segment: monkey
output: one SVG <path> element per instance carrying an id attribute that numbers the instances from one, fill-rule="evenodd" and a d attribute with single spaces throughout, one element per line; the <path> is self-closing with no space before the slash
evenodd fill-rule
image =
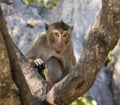
<path id="1" fill-rule="evenodd" d="M 45 76 L 47 80 L 53 83 L 53 84 L 58 82 L 68 73 L 70 68 L 71 68 L 76 64 L 76 60 L 74 55 L 73 46 L 71 39 L 71 35 L 73 28 L 73 26 L 70 26 L 63 22 L 63 20 L 57 22 L 49 24 L 45 23 L 45 32 L 42 33 L 32 47 L 30 48 L 26 54 L 26 57 L 30 59 L 33 59 L 35 64 L 38 66 L 44 62 L 46 65 L 48 70 L 45 70 Z M 34 59 L 40 58 L 40 61 Z"/>

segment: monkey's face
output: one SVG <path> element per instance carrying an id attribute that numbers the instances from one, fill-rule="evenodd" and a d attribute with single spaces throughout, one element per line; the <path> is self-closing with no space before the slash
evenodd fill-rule
<path id="1" fill-rule="evenodd" d="M 70 38 L 70 33 L 68 31 L 64 31 L 61 29 L 57 30 L 59 29 L 54 29 L 52 32 L 53 41 L 52 46 L 52 47 L 55 51 L 55 52 L 59 54 L 60 53 L 64 51 L 65 47 L 66 47 L 68 42 L 69 42 Z"/>
<path id="2" fill-rule="evenodd" d="M 65 23 L 62 21 L 54 23 L 53 23 L 49 25 L 47 24 L 45 24 L 46 34 L 47 32 L 48 38 L 48 43 L 50 47 L 51 45 L 52 49 L 54 49 L 57 54 L 58 54 L 62 53 L 67 46 L 71 39 L 70 40 L 72 29 L 73 31 L 73 26 L 70 26 Z"/>

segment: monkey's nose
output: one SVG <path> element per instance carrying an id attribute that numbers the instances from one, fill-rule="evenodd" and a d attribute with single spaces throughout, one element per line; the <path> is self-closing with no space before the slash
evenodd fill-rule
<path id="1" fill-rule="evenodd" d="M 60 48 L 62 48 L 62 45 L 60 44 L 57 46 Z"/>

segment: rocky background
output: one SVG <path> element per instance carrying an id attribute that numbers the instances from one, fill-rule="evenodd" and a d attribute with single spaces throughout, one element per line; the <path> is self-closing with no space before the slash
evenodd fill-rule
<path id="1" fill-rule="evenodd" d="M 69 24 L 74 26 L 72 41 L 73 41 L 75 54 L 77 61 L 84 46 L 84 43 L 86 39 L 89 32 L 91 26 L 94 21 L 100 10 L 102 5 L 101 0 L 60 0 L 60 2 L 55 6 L 53 10 L 49 10 L 45 8 L 38 8 L 37 5 L 31 6 L 27 6 L 20 0 L 12 0 L 13 2 L 13 7 L 9 6 L 5 4 L 1 4 L 8 24 L 9 31 L 15 43 L 21 51 L 25 54 L 25 53 L 31 46 L 33 44 L 40 34 L 40 33 L 44 31 L 44 23 L 51 23 L 63 19 L 63 21 Z M 115 61 L 118 62 L 113 65 L 115 65 L 113 69 L 115 69 L 114 72 L 108 70 L 108 68 L 103 65 L 100 72 L 97 77 L 95 82 L 91 89 L 86 93 L 86 95 L 90 95 L 97 101 L 98 105 L 120 105 L 119 99 L 120 93 L 120 82 L 119 78 L 120 70 L 119 63 L 120 59 L 118 59 L 120 54 L 112 53 L 114 57 L 115 54 Z M 11 7 L 12 9 L 12 15 L 8 16 L 8 11 Z M 120 52 L 120 51 L 117 50 L 117 52 Z"/>

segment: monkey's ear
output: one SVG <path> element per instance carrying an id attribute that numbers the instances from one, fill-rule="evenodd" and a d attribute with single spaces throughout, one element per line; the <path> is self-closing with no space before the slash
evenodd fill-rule
<path id="1" fill-rule="evenodd" d="M 45 30 L 47 31 L 49 27 L 49 26 L 46 22 L 45 24 Z"/>

